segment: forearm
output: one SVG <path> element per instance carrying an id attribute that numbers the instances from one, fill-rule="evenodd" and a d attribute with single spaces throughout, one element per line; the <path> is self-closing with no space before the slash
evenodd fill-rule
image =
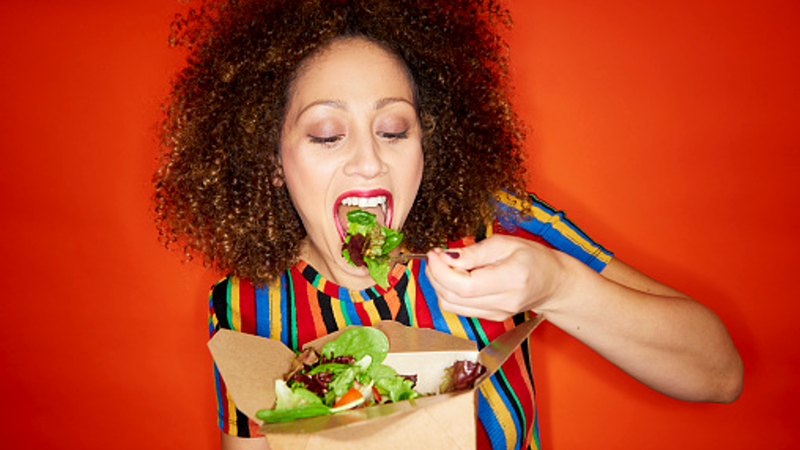
<path id="1" fill-rule="evenodd" d="M 544 303 L 539 312 L 550 322 L 581 341 L 626 372 L 646 385 L 669 396 L 689 401 L 734 401 L 740 393 L 742 381 L 742 365 L 738 354 L 723 324 L 713 312 L 699 303 L 668 287 L 643 276 L 615 260 L 601 276 L 564 254 L 561 263 L 567 278 L 564 287 L 552 301 Z"/>

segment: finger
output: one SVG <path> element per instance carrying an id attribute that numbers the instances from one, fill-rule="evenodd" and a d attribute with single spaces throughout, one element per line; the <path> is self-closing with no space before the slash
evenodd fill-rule
<path id="1" fill-rule="evenodd" d="M 508 304 L 508 300 L 515 297 L 509 290 L 495 290 L 489 289 L 487 293 L 478 295 L 474 295 L 470 292 L 463 293 L 462 284 L 456 284 L 454 288 L 441 283 L 440 280 L 433 276 L 428 272 L 428 278 L 432 286 L 436 291 L 441 303 L 446 304 L 449 311 L 464 314 L 468 314 L 474 317 L 488 318 L 491 313 L 499 312 L 504 318 L 515 311 L 515 305 Z M 467 274 L 464 279 L 469 281 L 471 274 Z"/>
<path id="2" fill-rule="evenodd" d="M 498 236 L 494 236 L 475 244 L 467 247 L 455 249 L 450 249 L 446 251 L 440 252 L 447 264 L 454 268 L 458 268 L 469 271 L 477 268 L 496 263 L 504 259 L 508 256 L 510 248 L 506 240 Z"/>
<path id="3" fill-rule="evenodd" d="M 436 254 L 429 257 L 428 262 L 428 277 L 437 284 L 442 291 L 451 292 L 461 298 L 465 299 L 482 297 L 500 293 L 508 292 L 520 284 L 517 281 L 518 276 L 516 268 L 510 267 L 505 267 L 498 264 L 483 266 L 467 271 L 457 267 L 452 267 L 449 263 L 448 257 L 441 254 Z"/>

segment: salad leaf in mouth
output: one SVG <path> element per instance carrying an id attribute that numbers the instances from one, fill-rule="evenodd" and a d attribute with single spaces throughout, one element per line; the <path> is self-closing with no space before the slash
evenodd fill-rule
<path id="1" fill-rule="evenodd" d="M 390 252 L 399 246 L 403 238 L 403 233 L 381 225 L 378 222 L 375 215 L 364 210 L 356 209 L 347 213 L 348 226 L 342 250 L 343 255 L 350 265 L 357 267 L 362 267 L 366 266 L 372 279 L 383 288 L 388 288 L 388 280 Z"/>

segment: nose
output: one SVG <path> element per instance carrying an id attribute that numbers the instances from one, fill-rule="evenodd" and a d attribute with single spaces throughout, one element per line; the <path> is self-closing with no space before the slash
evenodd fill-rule
<path id="1" fill-rule="evenodd" d="M 352 142 L 351 156 L 344 167 L 345 174 L 349 176 L 359 176 L 368 179 L 375 178 L 387 172 L 387 166 L 385 162 L 381 157 L 381 153 L 380 144 L 373 139 L 365 137 Z"/>

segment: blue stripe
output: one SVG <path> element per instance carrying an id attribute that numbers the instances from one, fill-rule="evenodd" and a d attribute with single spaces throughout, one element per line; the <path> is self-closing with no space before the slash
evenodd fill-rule
<path id="1" fill-rule="evenodd" d="M 215 332 L 215 325 L 213 319 L 216 315 L 213 300 L 213 287 L 209 296 L 209 316 L 208 321 L 209 333 L 209 337 L 212 337 Z"/>
<path id="2" fill-rule="evenodd" d="M 473 331 L 472 325 L 470 322 L 470 318 L 458 315 L 458 317 L 464 330 L 466 334 L 468 339 L 474 342 L 478 343 L 479 339 L 478 338 Z M 473 323 L 480 327 L 480 325 L 476 319 Z M 483 347 L 482 345 L 479 347 Z"/>
<path id="3" fill-rule="evenodd" d="M 225 430 L 224 411 L 222 401 L 222 397 L 220 388 L 221 386 L 221 380 L 219 371 L 217 367 L 216 363 L 214 363 L 214 376 L 215 380 L 217 404 L 218 418 L 218 425 L 221 430 Z"/>
<path id="4" fill-rule="evenodd" d="M 423 259 L 420 263 L 418 282 L 433 321 L 434 329 L 447 333 L 452 334 L 445 320 L 439 307 L 438 298 L 435 291 L 426 276 L 424 276 L 426 263 Z"/>
<path id="5" fill-rule="evenodd" d="M 507 411 L 511 417 L 513 419 L 517 434 L 517 441 L 515 445 L 515 448 L 519 449 L 526 434 L 526 433 L 521 424 L 517 415 L 517 405 L 513 403 L 512 399 L 506 396 L 501 384 L 503 381 L 499 378 L 503 376 L 501 370 L 490 377 L 490 381 L 494 386 L 494 388 L 502 400 Z M 509 386 L 508 386 L 509 390 L 513 389 Z M 525 412 L 520 410 L 523 414 Z"/>
<path id="6" fill-rule="evenodd" d="M 271 323 L 269 300 L 269 285 L 255 290 L 255 300 L 254 298 L 256 317 L 256 332 L 258 336 L 270 337 Z"/>
<path id="7" fill-rule="evenodd" d="M 515 227 L 522 228 L 528 232 L 541 237 L 555 248 L 576 258 L 597 272 L 602 271 L 607 264 L 597 257 L 602 253 L 612 257 L 612 254 L 594 241 L 579 228 L 566 218 L 563 212 L 557 211 L 533 198 L 529 199 L 535 206 L 544 210 L 552 216 L 549 221 L 543 222 L 533 217 L 528 220 L 521 220 L 510 223 L 506 221 L 500 222 L 505 228 L 511 230 Z M 597 250 L 593 252 L 588 252 L 572 241 L 555 228 L 552 224 L 562 222 L 578 236 Z M 498 201 L 497 206 L 505 213 L 512 215 L 519 210 Z"/>
<path id="8" fill-rule="evenodd" d="M 340 287 L 338 296 L 339 296 L 340 303 L 345 305 L 345 314 L 349 323 L 353 325 L 363 325 L 361 319 L 356 310 L 355 305 L 351 300 L 350 291 L 346 289 Z"/>
<path id="9" fill-rule="evenodd" d="M 486 400 L 482 392 L 479 389 L 478 394 L 478 418 L 487 434 L 493 449 L 507 449 L 505 433 L 497 418 L 489 404 Z"/>

